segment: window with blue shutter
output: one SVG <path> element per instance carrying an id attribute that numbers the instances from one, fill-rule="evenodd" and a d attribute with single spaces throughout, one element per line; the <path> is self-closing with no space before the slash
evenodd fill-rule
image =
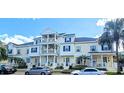
<path id="1" fill-rule="evenodd" d="M 70 50 L 70 45 L 69 47 L 69 52 Z"/>
<path id="2" fill-rule="evenodd" d="M 31 48 L 31 53 L 36 53 L 37 51 L 37 47 L 33 48 Z"/>
<path id="3" fill-rule="evenodd" d="M 63 51 L 67 51 L 67 52 L 71 50 L 71 47 L 69 46 L 63 46 Z"/>
<path id="4" fill-rule="evenodd" d="M 65 42 L 71 42 L 71 38 L 67 37 L 65 38 Z"/>
<path id="5" fill-rule="evenodd" d="M 63 46 L 63 51 L 65 51 L 65 46 Z"/>

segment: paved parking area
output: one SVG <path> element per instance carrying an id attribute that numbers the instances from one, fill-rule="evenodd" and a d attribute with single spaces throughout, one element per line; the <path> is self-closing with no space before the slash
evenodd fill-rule
<path id="1" fill-rule="evenodd" d="M 25 73 L 26 69 L 18 69 L 17 72 L 16 72 L 13 74 L 8 74 L 11 75 L 25 75 Z M 70 74 L 65 74 L 58 72 L 51 74 L 54 75 L 68 75 Z"/>

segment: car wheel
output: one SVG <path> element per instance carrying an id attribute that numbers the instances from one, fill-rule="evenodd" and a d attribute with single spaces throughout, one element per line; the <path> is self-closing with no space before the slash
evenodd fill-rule
<path id="1" fill-rule="evenodd" d="M 78 75 L 76 72 L 74 75 Z"/>
<path id="2" fill-rule="evenodd" d="M 25 72 L 25 75 L 29 75 L 29 72 Z"/>
<path id="3" fill-rule="evenodd" d="M 4 74 L 4 71 L 1 71 L 1 74 Z"/>
<path id="4" fill-rule="evenodd" d="M 47 75 L 43 72 L 41 72 L 41 75 Z"/>

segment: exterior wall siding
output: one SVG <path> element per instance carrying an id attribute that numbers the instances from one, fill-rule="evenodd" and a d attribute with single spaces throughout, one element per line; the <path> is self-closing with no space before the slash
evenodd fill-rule
<path id="1" fill-rule="evenodd" d="M 109 70 L 115 70 L 116 68 L 116 63 L 113 62 L 113 54 L 108 55 L 103 53 L 111 52 L 113 51 L 102 51 L 101 49 L 101 45 L 98 44 L 97 40 L 95 41 L 89 41 L 79 42 L 75 42 L 75 35 L 67 35 L 69 34 L 60 35 L 57 33 L 48 33 L 46 34 L 42 34 L 48 36 L 51 35 L 58 36 L 56 37 L 58 38 L 54 37 L 55 41 L 51 42 L 42 42 L 42 39 L 44 38 L 40 38 L 34 39 L 34 43 L 31 45 L 15 45 L 11 43 L 8 44 L 8 49 L 13 49 L 13 53 L 11 54 L 7 54 L 10 56 L 20 57 L 24 59 L 26 61 L 27 58 L 29 58 L 32 65 L 36 65 L 36 59 L 38 60 L 37 64 L 43 65 L 47 65 L 48 67 L 48 62 L 52 62 L 54 64 L 52 64 L 54 68 L 59 65 L 63 65 L 65 69 L 68 69 L 70 65 L 75 65 L 77 64 L 76 59 L 78 57 L 82 55 L 84 55 L 92 57 L 91 60 L 87 61 L 86 65 L 87 64 L 89 66 L 93 66 L 93 61 L 96 61 L 96 66 L 99 67 L 101 63 L 103 66 L 103 57 L 102 59 L 101 55 L 106 56 L 108 57 L 107 61 L 109 61 L 106 66 Z M 54 46 L 56 53 L 51 53 L 53 54 L 48 53 L 49 48 L 46 46 L 49 44 L 53 44 L 57 46 L 57 48 Z M 70 51 L 63 51 L 63 47 L 66 46 L 70 46 Z M 96 46 L 96 51 L 93 51 L 97 53 L 90 53 L 92 52 L 90 48 L 92 46 Z M 33 53 L 31 53 L 31 48 L 36 48 L 37 46 L 37 52 Z M 42 54 L 42 51 L 45 51 L 42 48 L 43 45 L 47 45 L 44 47 L 47 49 L 45 54 Z M 65 38 L 67 37 L 71 38 L 71 42 L 65 42 Z M 67 65 L 65 61 L 66 58 L 69 58 L 69 65 L 67 66 L 65 65 Z M 76 51 L 77 47 L 80 47 L 80 51 Z M 17 52 L 19 49 L 21 54 L 17 54 Z M 36 45 L 36 40 L 39 40 L 39 43 L 37 44 Z M 29 48 L 29 52 L 27 55 L 27 51 Z"/>

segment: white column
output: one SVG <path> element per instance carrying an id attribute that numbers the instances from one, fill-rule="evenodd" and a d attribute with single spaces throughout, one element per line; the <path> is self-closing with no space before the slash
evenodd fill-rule
<path id="1" fill-rule="evenodd" d="M 111 57 L 111 65 L 113 68 L 114 64 L 113 59 L 113 54 Z"/>
<path id="2" fill-rule="evenodd" d="M 56 48 L 57 48 L 56 44 L 54 44 L 54 53 L 56 53 Z"/>
<path id="3" fill-rule="evenodd" d="M 47 42 L 49 42 L 49 33 L 47 36 Z"/>
<path id="4" fill-rule="evenodd" d="M 103 56 L 102 54 L 101 57 L 101 66 L 104 67 Z"/>
<path id="5" fill-rule="evenodd" d="M 57 35 L 55 33 L 55 41 L 58 40 L 56 39 Z"/>
<path id="6" fill-rule="evenodd" d="M 40 67 L 42 63 L 41 60 L 41 55 L 40 57 Z"/>
<path id="7" fill-rule="evenodd" d="M 93 55 L 91 55 L 91 59 L 90 66 L 93 67 Z"/>
<path id="8" fill-rule="evenodd" d="M 48 66 L 48 60 L 49 62 L 48 58 L 48 54 L 47 56 L 47 61 L 46 65 Z"/>
<path id="9" fill-rule="evenodd" d="M 56 64 L 55 61 L 55 55 L 53 60 L 54 62 L 53 61 L 53 66 L 54 68 Z"/>
<path id="10" fill-rule="evenodd" d="M 48 47 L 49 45 L 47 43 L 47 55 L 48 53 Z"/>

